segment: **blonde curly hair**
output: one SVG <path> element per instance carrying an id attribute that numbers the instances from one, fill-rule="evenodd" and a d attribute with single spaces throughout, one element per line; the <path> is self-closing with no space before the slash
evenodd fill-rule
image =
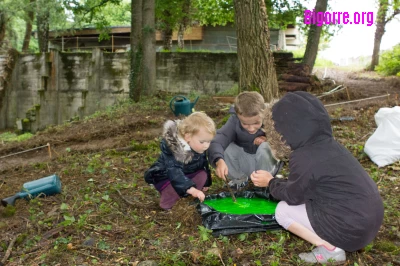
<path id="1" fill-rule="evenodd" d="M 269 143 L 272 153 L 276 159 L 280 160 L 284 160 L 288 158 L 291 152 L 290 146 L 282 139 L 282 135 L 276 131 L 274 121 L 272 117 L 272 106 L 280 99 L 274 99 L 269 103 L 267 104 L 264 113 L 264 117 L 263 123 L 267 141 Z"/>
<path id="2" fill-rule="evenodd" d="M 214 121 L 206 114 L 202 112 L 194 112 L 184 119 L 178 124 L 178 131 L 180 136 L 185 136 L 185 134 L 195 135 L 199 132 L 201 128 L 203 128 L 209 133 L 214 136 L 216 135 L 216 127 Z"/>

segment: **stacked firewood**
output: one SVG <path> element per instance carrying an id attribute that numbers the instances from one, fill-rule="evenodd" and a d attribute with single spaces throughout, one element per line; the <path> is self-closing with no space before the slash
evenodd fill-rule
<path id="1" fill-rule="evenodd" d="M 297 63 L 293 61 L 300 60 L 292 57 L 290 58 L 285 58 L 280 62 L 275 62 L 277 69 L 281 69 L 285 71 L 277 71 L 278 75 L 278 82 L 280 90 L 289 91 L 313 91 L 321 89 L 322 85 L 318 78 L 314 75 L 309 75 L 309 66 L 302 63 Z"/>

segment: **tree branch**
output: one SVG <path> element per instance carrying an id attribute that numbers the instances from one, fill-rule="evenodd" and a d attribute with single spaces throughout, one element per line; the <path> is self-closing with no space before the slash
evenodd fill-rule
<path id="1" fill-rule="evenodd" d="M 10 242 L 4 257 L 1 262 L 3 265 L 6 262 L 11 254 L 12 249 L 15 243 L 17 238 L 18 238 L 18 235 L 17 235 L 10 241 L 12 242 Z"/>
<path id="2" fill-rule="evenodd" d="M 384 23 L 385 24 L 392 20 L 396 15 L 400 14 L 400 9 L 395 9 L 397 10 L 394 10 L 393 14 L 386 19 Z"/>

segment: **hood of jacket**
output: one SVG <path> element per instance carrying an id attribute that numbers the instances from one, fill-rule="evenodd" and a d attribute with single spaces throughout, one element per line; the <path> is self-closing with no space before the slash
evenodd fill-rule
<path id="1" fill-rule="evenodd" d="M 177 161 L 181 162 L 185 164 L 191 161 L 194 155 L 194 151 L 190 149 L 190 150 L 185 149 L 185 145 L 179 140 L 178 131 L 178 127 L 180 120 L 173 121 L 169 120 L 164 123 L 163 132 L 162 136 L 165 141 L 162 142 L 161 147 L 164 151 L 171 152 Z"/>
<path id="2" fill-rule="evenodd" d="M 284 141 L 290 146 L 291 150 L 295 150 L 304 146 L 329 138 L 333 138 L 329 115 L 321 101 L 319 99 L 307 92 L 298 91 L 296 92 L 289 92 L 276 103 L 272 108 L 272 118 L 274 122 L 276 131 L 280 133 Z"/>

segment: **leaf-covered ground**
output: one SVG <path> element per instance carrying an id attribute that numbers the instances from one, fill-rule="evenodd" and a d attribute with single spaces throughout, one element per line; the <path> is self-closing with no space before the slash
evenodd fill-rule
<path id="1" fill-rule="evenodd" d="M 143 173 L 159 155 L 159 138 L 164 120 L 175 119 L 168 106 L 171 95 L 160 95 L 137 104 L 122 103 L 98 113 L 87 119 L 49 128 L 26 141 L 0 144 L 0 157 L 49 144 L 51 148 L 51 158 L 47 148 L 34 150 L 0 159 L 0 198 L 10 196 L 21 189 L 23 183 L 56 173 L 60 176 L 62 183 L 62 194 L 30 200 L 17 200 L 15 207 L 0 208 L 0 261 L 6 265 L 138 265 L 264 265 L 305 265 L 298 258 L 298 253 L 309 250 L 313 247 L 294 235 L 281 230 L 277 231 L 214 237 L 201 224 L 201 219 L 191 198 L 182 199 L 169 213 L 158 208 L 158 193 L 143 181 Z M 395 93 L 400 93 L 400 80 L 376 78 L 372 74 L 332 72 L 337 83 L 343 81 L 348 87 L 348 91 L 344 90 L 335 94 L 321 98 L 326 104 L 375 96 L 388 92 L 391 96 L 368 101 L 327 107 L 333 119 L 348 116 L 354 117 L 353 121 L 332 121 L 335 137 L 351 151 L 378 184 L 385 206 L 385 219 L 377 238 L 363 250 L 347 254 L 347 265 L 400 265 L 400 163 L 378 169 L 363 152 L 365 142 L 375 129 L 374 115 L 379 108 L 399 105 Z M 220 127 L 227 118 L 227 105 L 205 96 L 201 96 L 195 110 L 204 111 L 214 119 Z M 216 178 L 209 194 L 225 191 L 222 181 Z M 282 174 L 288 174 L 285 167 Z"/>

